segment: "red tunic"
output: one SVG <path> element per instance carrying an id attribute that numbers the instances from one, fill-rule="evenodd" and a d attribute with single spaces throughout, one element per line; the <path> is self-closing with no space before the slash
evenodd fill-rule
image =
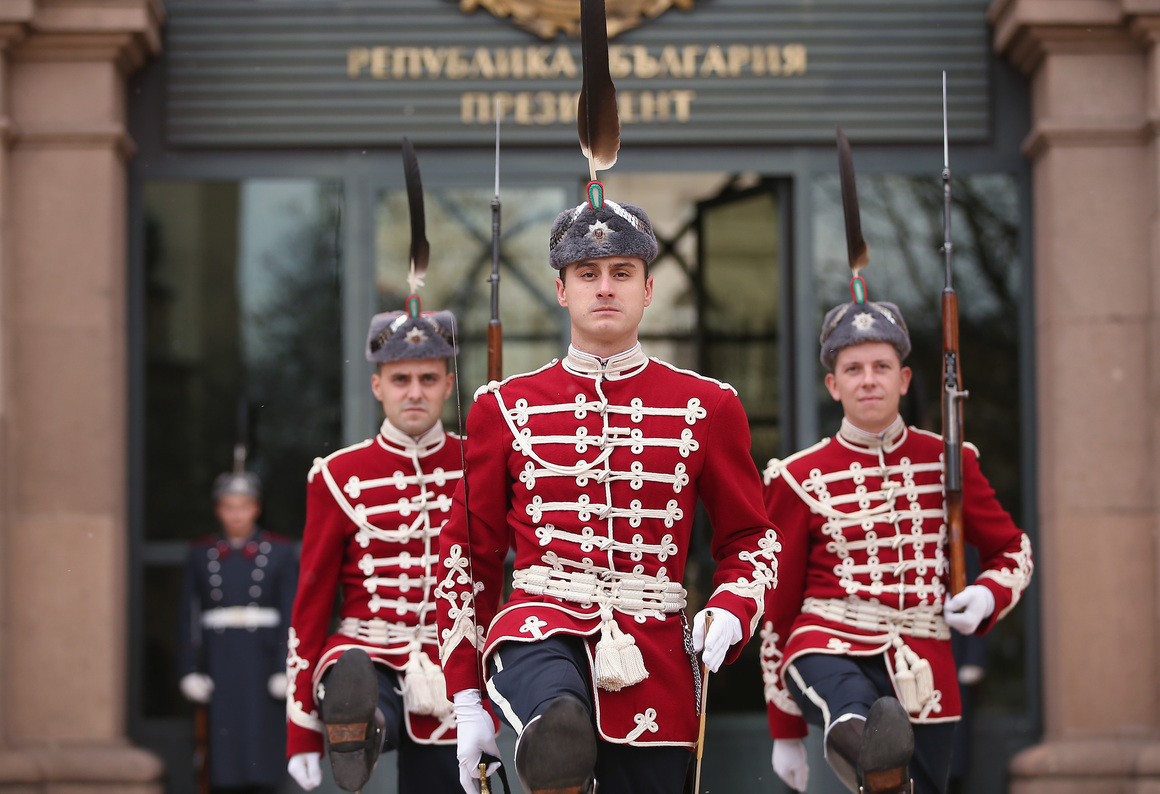
<path id="1" fill-rule="evenodd" d="M 962 710 L 948 627 L 941 613 L 948 586 L 947 536 L 942 478 L 943 441 L 938 435 L 905 426 L 900 419 L 886 432 L 886 442 L 877 444 L 845 422 L 839 434 L 785 460 L 771 460 L 765 472 L 767 513 L 777 517 L 785 535 L 777 590 L 768 594 L 762 638 L 762 666 L 771 735 L 776 739 L 805 736 L 806 726 L 785 687 L 786 666 L 801 654 L 814 653 L 859 656 L 884 654 L 898 695 L 916 724 L 958 720 Z M 964 539 L 979 550 L 982 571 L 975 583 L 987 587 L 995 597 L 995 612 L 980 625 L 977 633 L 985 633 L 1016 604 L 1032 575 L 1031 542 L 999 504 L 979 467 L 975 447 L 964 445 Z M 924 675 L 930 686 L 925 689 L 919 681 Z"/>
<path id="2" fill-rule="evenodd" d="M 307 517 L 302 546 L 299 582 L 289 633 L 287 711 L 288 719 L 287 755 L 323 750 L 322 726 L 316 704 L 316 690 L 322 675 L 347 648 L 362 647 L 376 663 L 400 671 L 402 680 L 415 665 L 424 665 L 425 674 L 437 669 L 437 644 L 433 595 L 441 530 L 450 514 L 453 491 L 462 476 L 462 445 L 458 436 L 445 434 L 440 423 L 416 442 L 385 421 L 379 435 L 315 461 L 308 478 Z M 437 715 L 414 714 L 405 695 L 408 708 L 405 721 L 409 736 L 418 743 L 455 743 L 454 717 L 447 704 Z M 328 636 L 336 592 L 342 591 L 339 632 Z"/>
<path id="3" fill-rule="evenodd" d="M 762 510 L 760 481 L 751 457 L 748 422 L 737 396 L 729 386 L 645 357 L 638 346 L 605 362 L 571 348 L 567 359 L 480 389 L 469 417 L 468 475 L 443 536 L 444 578 L 437 591 L 441 648 L 450 693 L 479 686 L 482 661 L 502 642 L 532 642 L 557 634 L 586 636 L 600 736 L 609 742 L 693 746 L 697 735 L 697 661 L 692 654 L 681 586 L 698 496 L 702 499 L 714 527 L 711 552 L 718 565 L 708 606 L 727 609 L 741 620 L 744 636 L 728 657 L 730 662 L 758 626 L 765 590 L 775 582 L 777 534 Z M 617 682 L 603 676 L 602 635 L 613 645 L 636 644 L 644 664 L 644 680 Z M 501 612 L 504 558 L 514 545 L 514 590 Z"/>

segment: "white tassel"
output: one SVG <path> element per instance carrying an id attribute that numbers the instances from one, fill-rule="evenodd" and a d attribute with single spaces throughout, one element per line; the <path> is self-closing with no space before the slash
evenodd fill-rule
<path id="1" fill-rule="evenodd" d="M 445 677 L 441 668 L 432 661 L 425 652 L 422 656 L 422 661 L 427 677 L 427 681 L 433 706 L 433 715 L 442 719 L 453 713 L 454 705 L 447 697 Z"/>
<path id="2" fill-rule="evenodd" d="M 907 664 L 903 647 L 898 649 L 895 656 L 895 682 L 899 696 L 899 701 L 908 713 L 918 713 L 921 709 L 921 705 L 918 700 L 918 694 L 914 675 Z"/>
<path id="3" fill-rule="evenodd" d="M 644 680 L 650 675 L 644 665 L 643 657 L 632 636 L 621 631 L 614 619 L 608 617 L 600 628 L 602 636 L 596 647 L 594 673 L 598 687 L 607 691 L 616 691 Z"/>
<path id="4" fill-rule="evenodd" d="M 920 708 L 930 701 L 934 694 L 933 672 L 929 663 L 926 659 L 918 658 L 917 662 L 911 662 L 911 672 L 914 677 L 917 697 Z"/>
<path id="5" fill-rule="evenodd" d="M 418 715 L 433 715 L 435 711 L 435 705 L 431 690 L 428 672 L 422 663 L 425 659 L 430 666 L 430 661 L 423 652 L 412 651 L 403 671 L 403 681 L 402 685 L 404 705 L 408 712 Z"/>

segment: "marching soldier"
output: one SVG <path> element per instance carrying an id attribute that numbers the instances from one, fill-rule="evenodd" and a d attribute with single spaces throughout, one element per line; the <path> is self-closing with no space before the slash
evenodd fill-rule
<path id="1" fill-rule="evenodd" d="M 519 735 L 514 765 L 526 792 L 586 793 L 597 779 L 601 794 L 681 793 L 698 734 L 699 650 L 710 671 L 735 658 L 759 622 L 764 594 L 776 579 L 778 536 L 762 509 L 759 477 L 751 459 L 747 418 L 730 386 L 646 357 L 638 341 L 638 326 L 654 290 L 648 267 L 658 248 L 649 219 L 640 207 L 603 200 L 561 212 L 550 233 L 550 263 L 557 271 L 557 298 L 570 315 L 571 344 L 565 357 L 534 372 L 487 384 L 478 391 L 468 419 L 467 474 L 442 537 L 441 582 L 436 592 L 443 663 L 459 720 L 459 760 L 464 791 L 478 791 L 480 753 L 497 754 L 480 695 L 482 677 L 491 702 Z M 698 497 L 712 519 L 716 588 L 706 605 L 714 619 L 706 632 L 703 610 L 689 627 L 682 579 Z M 514 591 L 501 611 L 505 557 L 514 546 Z"/>
<path id="2" fill-rule="evenodd" d="M 843 405 L 844 417 L 838 434 L 785 460 L 770 460 L 764 474 L 766 507 L 785 533 L 777 589 L 768 593 L 761 654 L 775 771 L 791 787 L 804 792 L 809 771 L 803 741 L 807 722 L 823 727 L 826 761 L 853 792 L 946 792 L 954 729 L 960 717 L 960 694 L 951 646 L 951 628 L 965 634 L 983 634 L 1016 605 L 1033 572 L 1030 542 L 999 504 L 979 467 L 977 450 L 967 445 L 963 458 L 965 540 L 978 548 L 983 569 L 972 585 L 949 598 L 941 436 L 907 426 L 899 414 L 899 401 L 908 389 L 912 372 L 903 363 L 912 346 L 904 319 L 894 303 L 865 301 L 839 305 L 826 314 L 821 335 L 821 359 L 830 396 Z"/>
<path id="3" fill-rule="evenodd" d="M 456 720 L 439 664 L 433 590 L 437 582 L 441 536 L 463 468 L 462 439 L 444 431 L 440 415 L 456 384 L 452 364 L 458 352 L 455 317 L 448 311 L 421 313 L 419 296 L 411 294 L 405 312 L 382 313 L 371 318 L 365 357 L 376 366 L 370 385 L 386 416 L 377 436 L 315 461 L 308 478 L 307 519 L 302 548 L 301 586 L 294 605 L 287 661 L 289 683 L 287 700 L 289 772 L 305 790 L 321 783 L 320 752 L 324 744 L 337 785 L 357 792 L 370 777 L 381 752 L 398 749 L 398 791 L 402 794 L 455 794 L 458 790 L 455 750 Z M 403 139 L 403 156 L 412 232 L 408 280 L 414 294 L 423 283 L 429 256 L 418 162 L 409 140 Z M 337 590 L 342 594 L 339 633 L 326 637 Z"/>
<path id="4" fill-rule="evenodd" d="M 213 497 L 221 531 L 193 543 L 186 562 L 179 622 L 179 658 L 180 690 L 189 701 L 208 707 L 208 746 L 199 749 L 208 754 L 208 784 L 212 791 L 274 791 L 284 778 L 282 759 L 285 746 L 284 716 L 286 635 L 297 581 L 297 563 L 293 546 L 283 538 L 256 527 L 261 508 L 260 480 L 251 472 L 238 471 L 221 474 L 213 485 Z"/>
<path id="5" fill-rule="evenodd" d="M 404 312 L 377 314 L 370 323 L 365 357 L 376 365 L 370 384 L 386 415 L 378 435 L 316 461 L 308 476 L 307 517 L 301 556 L 300 581 L 289 636 L 287 709 L 289 772 L 308 791 L 322 782 L 319 763 L 324 744 L 337 785 L 349 791 L 359 790 L 370 777 L 381 751 L 399 750 L 399 792 L 457 792 L 454 717 L 438 663 L 433 591 L 441 535 L 462 470 L 461 439 L 444 430 L 439 416 L 455 384 L 449 361 L 457 352 L 454 316 L 447 311 L 414 315 Z M 327 636 L 336 594 L 343 595 L 338 632 Z"/>

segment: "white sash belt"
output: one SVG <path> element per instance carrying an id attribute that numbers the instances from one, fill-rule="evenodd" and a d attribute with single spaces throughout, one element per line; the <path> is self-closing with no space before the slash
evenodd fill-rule
<path id="1" fill-rule="evenodd" d="M 513 586 L 533 595 L 546 595 L 586 606 L 595 604 L 603 609 L 610 609 L 631 614 L 646 612 L 678 613 L 686 607 L 686 592 L 679 582 L 651 581 L 637 577 L 605 581 L 598 574 L 557 570 L 547 566 L 535 565 L 529 568 L 515 571 Z"/>
<path id="2" fill-rule="evenodd" d="M 351 617 L 342 618 L 339 630 L 342 634 L 374 645 L 385 646 L 400 643 L 413 643 L 417 646 L 422 643 L 437 643 L 438 627 L 433 624 L 413 626 L 378 619 L 362 620 Z"/>
<path id="3" fill-rule="evenodd" d="M 260 628 L 277 628 L 281 622 L 281 614 L 278 609 L 270 607 L 246 606 L 233 606 L 215 608 L 203 612 L 201 618 L 201 624 L 203 628 L 216 630 L 225 629 L 243 629 L 252 630 Z"/>
<path id="4" fill-rule="evenodd" d="M 941 613 L 941 605 L 922 605 L 901 610 L 859 599 L 827 599 L 805 598 L 802 611 L 830 621 L 877 634 L 902 634 L 918 638 L 951 639 L 950 630 Z"/>

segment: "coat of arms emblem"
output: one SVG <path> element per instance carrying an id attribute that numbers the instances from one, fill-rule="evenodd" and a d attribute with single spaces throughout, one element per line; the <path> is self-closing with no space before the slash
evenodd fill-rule
<path id="1" fill-rule="evenodd" d="M 510 18 L 517 25 L 545 39 L 553 39 L 561 32 L 567 35 L 577 35 L 579 31 L 580 10 L 578 0 L 458 0 L 461 10 L 470 12 L 482 7 L 497 17 Z M 606 10 L 609 38 L 614 37 L 620 33 L 638 26 L 647 18 L 656 18 L 672 7 L 690 11 L 697 0 L 606 0 Z"/>

